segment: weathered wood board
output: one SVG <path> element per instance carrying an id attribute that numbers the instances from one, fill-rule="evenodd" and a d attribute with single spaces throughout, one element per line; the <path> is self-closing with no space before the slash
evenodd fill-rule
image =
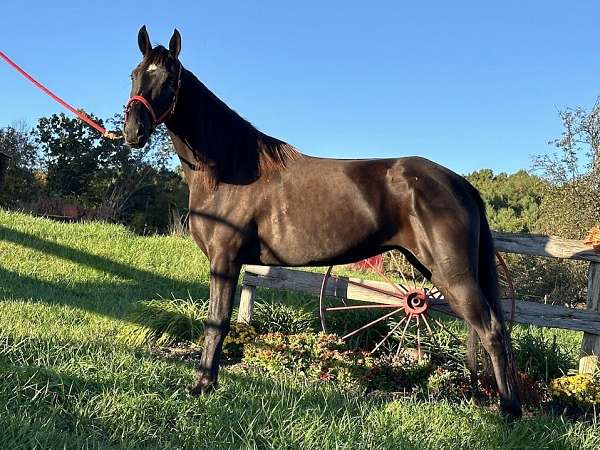
<path id="1" fill-rule="evenodd" d="M 600 252 L 594 250 L 589 246 L 584 244 L 583 241 L 566 239 L 543 235 L 493 232 L 493 237 L 496 250 L 502 252 L 567 259 L 581 260 L 593 262 L 600 262 Z"/>
<path id="2" fill-rule="evenodd" d="M 514 321 L 518 323 L 582 331 L 596 335 L 600 335 L 600 312 L 586 309 L 577 309 L 556 305 L 551 305 L 522 301 L 516 301 L 515 306 L 515 314 Z M 243 281 L 244 286 L 251 286 L 294 291 L 318 295 L 320 291 L 323 278 L 323 274 L 279 267 L 247 266 Z M 345 278 L 334 278 L 327 285 L 327 295 L 356 300 L 396 304 L 399 300 L 393 295 L 396 293 L 388 283 L 350 278 L 349 280 L 378 288 L 390 292 L 390 294 L 381 293 L 348 283 Z M 451 310 L 447 304 L 439 302 L 434 302 L 433 309 L 452 314 Z M 505 299 L 502 303 L 506 319 L 510 317 L 512 302 Z"/>

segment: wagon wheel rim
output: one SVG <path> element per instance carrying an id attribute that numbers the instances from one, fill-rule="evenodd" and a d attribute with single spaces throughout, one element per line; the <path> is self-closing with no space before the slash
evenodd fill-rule
<path id="1" fill-rule="evenodd" d="M 362 311 L 380 312 L 364 323 L 343 332 L 341 338 L 345 341 L 382 322 L 387 322 L 386 327 L 369 347 L 371 353 L 386 350 L 399 356 L 401 351 L 411 348 L 415 350 L 419 360 L 425 352 L 439 345 L 436 333 L 444 331 L 455 341 L 462 342 L 454 333 L 435 316 L 431 316 L 429 312 L 445 301 L 440 291 L 429 283 L 423 275 L 415 271 L 411 264 L 409 274 L 404 274 L 403 270 L 399 270 L 398 282 L 394 281 L 384 272 L 374 267 L 372 269 L 382 281 L 372 286 L 373 281 L 349 279 L 332 275 L 333 266 L 328 268 L 324 276 L 320 292 L 320 315 L 323 331 L 327 333 L 331 330 L 327 323 L 328 316 L 332 314 L 351 313 Z M 354 295 L 349 303 L 346 298 L 338 295 L 338 282 L 344 288 L 357 287 L 365 292 L 372 291 L 386 296 L 386 303 L 370 300 L 361 300 Z M 342 306 L 327 306 L 326 298 L 333 294 Z M 408 341 L 412 341 L 413 347 L 404 346 Z M 394 265 L 399 269 L 399 262 L 396 258 Z M 329 286 L 333 279 L 335 286 Z"/>
<path id="2" fill-rule="evenodd" d="M 434 311 L 456 317 L 451 311 L 441 292 L 421 274 L 417 277 L 414 267 L 410 265 L 410 275 L 405 274 L 402 270 L 398 270 L 401 282 L 395 282 L 384 272 L 373 266 L 367 261 L 374 272 L 390 286 L 384 288 L 371 286 L 362 282 L 332 275 L 333 265 L 328 268 L 321 283 L 319 309 L 323 331 L 327 333 L 331 330 L 327 323 L 327 316 L 333 314 L 357 312 L 363 310 L 382 311 L 377 317 L 343 334 L 342 339 L 346 341 L 373 326 L 386 321 L 390 323 L 386 332 L 382 334 L 370 351 L 373 353 L 381 350 L 384 344 L 394 337 L 398 340 L 395 352 L 398 356 L 404 347 L 406 336 L 409 331 L 417 337 L 412 341 L 416 346 L 417 356 L 421 358 L 423 346 L 421 334 L 428 337 L 430 349 L 439 346 L 437 334 L 444 331 L 454 342 L 462 343 L 463 339 L 456 336 L 442 320 L 428 313 Z M 340 306 L 327 306 L 326 299 L 332 291 L 327 289 L 333 279 L 336 284 L 332 290 L 335 297 L 338 282 L 343 287 L 357 286 L 361 289 L 389 295 L 394 301 L 380 303 L 352 298 L 352 305 L 343 297 L 339 297 Z M 515 305 L 514 284 L 506 263 L 499 254 L 496 254 L 497 270 L 507 295 L 507 300 L 512 300 L 509 331 L 512 327 Z M 420 308 L 412 309 L 407 303 L 410 296 L 415 294 L 427 303 L 424 307 L 421 303 Z M 390 258 L 397 269 L 401 264 L 392 252 Z M 395 323 L 390 322 L 397 317 L 401 320 Z"/>

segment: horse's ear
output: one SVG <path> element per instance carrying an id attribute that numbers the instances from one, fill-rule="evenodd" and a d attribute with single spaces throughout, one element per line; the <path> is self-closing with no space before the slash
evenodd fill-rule
<path id="1" fill-rule="evenodd" d="M 180 34 L 177 29 L 174 29 L 174 31 L 169 43 L 169 50 L 172 55 L 177 58 L 180 52 L 181 48 L 181 38 Z"/>
<path id="2" fill-rule="evenodd" d="M 146 29 L 145 25 L 143 25 L 140 29 L 138 33 L 138 45 L 141 52 L 144 56 L 149 52 L 152 48 L 147 30 Z"/>

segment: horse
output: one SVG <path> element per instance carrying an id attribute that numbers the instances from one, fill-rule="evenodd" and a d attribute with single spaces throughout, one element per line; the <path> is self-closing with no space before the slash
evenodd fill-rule
<path id="1" fill-rule="evenodd" d="M 128 145 L 139 149 L 145 145 L 158 124 L 165 124 L 182 167 L 189 190 L 189 224 L 193 239 L 210 260 L 210 295 L 203 350 L 192 392 L 197 395 L 209 392 L 216 387 L 223 342 L 229 330 L 235 294 L 241 267 L 245 264 L 276 266 L 317 266 L 352 263 L 393 249 L 401 251 L 414 266 L 441 291 L 455 313 L 469 325 L 491 358 L 503 413 L 512 417 L 520 417 L 521 409 L 511 345 L 499 300 L 493 241 L 481 197 L 476 189 L 463 177 L 440 165 L 421 157 L 351 160 L 320 158 L 304 154 L 290 144 L 261 132 L 230 108 L 180 62 L 181 36 L 175 29 L 167 47 L 151 45 L 146 26 L 138 31 L 138 45 L 143 57 L 131 74 L 132 86 L 125 113 L 124 136 Z"/>

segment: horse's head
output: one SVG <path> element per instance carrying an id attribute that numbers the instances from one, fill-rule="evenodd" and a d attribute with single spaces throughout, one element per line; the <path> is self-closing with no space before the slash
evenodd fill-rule
<path id="1" fill-rule="evenodd" d="M 128 144 L 133 147 L 140 148 L 144 146 L 148 140 L 156 125 L 168 120 L 173 113 L 176 106 L 181 80 L 182 66 L 178 59 L 181 46 L 181 38 L 179 32 L 175 29 L 170 41 L 168 50 L 161 46 L 152 47 L 146 28 L 143 25 L 138 34 L 138 45 L 143 56 L 142 62 L 133 70 L 131 75 L 132 85 L 130 98 L 127 104 L 125 115 L 124 135 Z"/>

